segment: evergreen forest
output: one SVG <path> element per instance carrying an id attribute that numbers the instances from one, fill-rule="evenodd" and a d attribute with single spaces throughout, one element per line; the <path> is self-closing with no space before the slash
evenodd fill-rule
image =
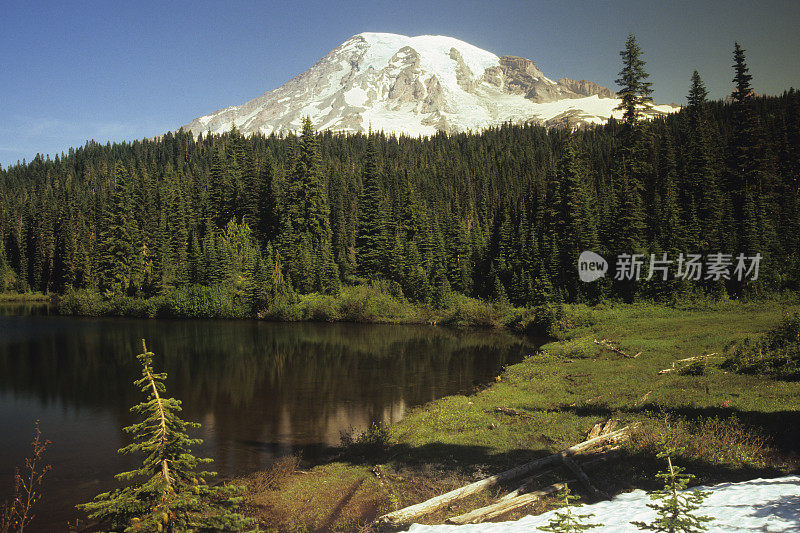
<path id="1" fill-rule="evenodd" d="M 538 125 L 504 125 L 476 133 L 444 134 L 420 139 L 374 132 L 350 135 L 314 131 L 308 119 L 296 136 L 244 136 L 234 128 L 220 135 L 173 132 L 154 139 L 103 145 L 91 141 L 53 159 L 41 156 L 0 170 L 0 292 L 89 293 L 102 300 L 120 296 L 143 299 L 166 294 L 218 291 L 234 299 L 251 315 L 309 293 L 336 294 L 344 287 L 374 282 L 395 296 L 433 307 L 443 306 L 451 293 L 522 307 L 551 302 L 596 302 L 606 299 L 671 301 L 698 293 L 729 297 L 799 289 L 800 276 L 800 93 L 793 89 L 775 97 L 754 94 L 743 50 L 736 44 L 731 98 L 711 102 L 698 72 L 687 78 L 688 100 L 679 112 L 646 120 L 643 112 L 652 92 L 634 37 L 626 43 L 619 81 L 624 117 L 599 126 L 547 129 Z M 646 280 L 651 253 L 661 259 L 665 253 L 673 261 L 681 254 L 731 254 L 731 271 L 739 254 L 762 256 L 757 280 L 704 274 L 695 279 L 658 275 Z M 589 284 L 578 279 L 577 260 L 582 250 L 592 250 L 610 261 L 610 275 Z M 618 254 L 644 254 L 641 280 L 613 275 Z"/>

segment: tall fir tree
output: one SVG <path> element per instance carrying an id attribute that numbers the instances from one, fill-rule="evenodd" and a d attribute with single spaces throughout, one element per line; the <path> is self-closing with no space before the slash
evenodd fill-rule
<path id="1" fill-rule="evenodd" d="M 368 138 L 362 177 L 362 191 L 359 197 L 356 248 L 357 273 L 362 276 L 369 278 L 375 278 L 384 276 L 383 265 L 387 252 L 387 244 L 385 240 L 385 223 L 384 208 L 375 143 L 373 137 Z"/>
<path id="2" fill-rule="evenodd" d="M 621 100 L 620 104 L 616 109 L 623 110 L 623 120 L 626 125 L 632 125 L 639 121 L 642 111 L 647 104 L 652 102 L 652 84 L 646 81 L 649 75 L 644 69 L 646 63 L 641 57 L 642 53 L 634 35 L 629 34 L 625 44 L 625 48 L 620 52 L 623 62 L 623 67 L 616 82 L 620 87 L 618 94 Z"/>
<path id="3" fill-rule="evenodd" d="M 99 285 L 100 289 L 108 294 L 126 294 L 129 288 L 131 277 L 131 265 L 134 260 L 134 221 L 128 185 L 129 174 L 123 163 L 117 163 L 114 172 L 114 189 L 104 211 L 102 228 L 99 245 L 100 281 Z"/>
<path id="4" fill-rule="evenodd" d="M 294 147 L 290 163 L 291 167 L 284 203 L 280 233 L 277 238 L 281 255 L 286 259 L 286 270 L 297 288 L 302 292 L 320 291 L 337 287 L 339 278 L 338 267 L 334 261 L 331 246 L 331 233 L 327 195 L 320 166 L 317 137 L 309 117 L 304 117 L 302 132 Z"/>

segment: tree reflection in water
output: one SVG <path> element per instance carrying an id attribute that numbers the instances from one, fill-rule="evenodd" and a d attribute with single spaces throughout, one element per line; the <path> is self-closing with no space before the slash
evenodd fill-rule
<path id="1" fill-rule="evenodd" d="M 52 506 L 66 509 L 92 496 L 126 465 L 114 452 L 127 441 L 120 428 L 131 423 L 130 407 L 141 400 L 131 382 L 137 374 L 136 349 L 143 337 L 157 356 L 156 365 L 168 373 L 167 387 L 170 395 L 183 401 L 183 418 L 203 423 L 198 436 L 206 441 L 196 452 L 216 459 L 215 468 L 223 474 L 235 474 L 266 466 L 275 455 L 301 451 L 307 459 L 326 446 L 338 444 L 340 431 L 363 428 L 373 421 L 397 421 L 408 408 L 454 392 L 465 391 L 495 375 L 503 365 L 517 361 L 536 345 L 503 331 L 461 331 L 426 326 L 210 321 L 91 319 L 41 316 L 29 312 L 28 316 L 4 316 L 0 311 L 0 436 L 0 498 L 9 484 L 13 466 L 24 458 L 32 420 L 41 417 L 44 436 L 53 441 L 53 479 L 46 498 Z"/>

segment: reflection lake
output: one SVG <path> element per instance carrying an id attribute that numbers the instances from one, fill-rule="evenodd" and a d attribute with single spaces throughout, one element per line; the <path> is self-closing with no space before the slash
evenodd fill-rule
<path id="1" fill-rule="evenodd" d="M 30 449 L 34 421 L 39 419 L 43 436 L 52 441 L 45 458 L 53 468 L 46 478 L 32 531 L 65 530 L 66 522 L 78 516 L 73 506 L 115 486 L 113 475 L 136 465 L 140 457 L 121 457 L 115 452 L 129 441 L 121 428 L 135 421 L 128 409 L 144 398 L 131 383 L 141 374 L 135 356 L 141 352 L 141 339 L 146 338 L 148 349 L 156 354 L 155 368 L 168 372 L 167 395 L 183 401 L 183 418 L 203 425 L 189 435 L 205 440 L 193 449 L 195 456 L 214 458 L 211 468 L 228 477 L 268 467 L 274 457 L 297 452 L 310 461 L 340 441 L 341 432 L 362 430 L 375 421 L 396 422 L 410 408 L 455 392 L 470 392 L 476 385 L 490 381 L 505 365 L 515 363 L 536 349 L 536 342 L 503 331 L 451 329 L 431 326 L 306 323 L 279 323 L 244 321 L 104 319 L 52 316 L 47 306 L 2 304 L 0 308 L 0 501 L 4 500 L 12 490 L 14 466 L 22 465 Z"/>

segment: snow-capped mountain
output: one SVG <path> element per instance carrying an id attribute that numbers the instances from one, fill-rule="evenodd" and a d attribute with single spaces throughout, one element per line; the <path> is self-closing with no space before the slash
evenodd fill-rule
<path id="1" fill-rule="evenodd" d="M 219 133 L 229 130 L 234 123 L 242 133 L 283 133 L 300 128 L 302 118 L 308 114 L 316 128 L 348 132 L 382 131 L 426 136 L 437 132 L 475 131 L 507 122 L 558 125 L 568 120 L 572 123 L 602 123 L 611 116 L 620 117 L 622 112 L 613 110 L 620 102 L 611 90 L 589 81 L 564 78 L 554 81 L 546 77 L 533 61 L 521 57 L 499 56 L 459 40 L 444 36 L 406 36 L 384 33 L 362 33 L 352 37 L 326 55 L 310 68 L 281 86 L 241 105 L 222 109 L 196 119 L 182 128 L 197 134 L 208 132 Z M 674 106 L 653 106 L 651 114 L 675 111 Z"/>

